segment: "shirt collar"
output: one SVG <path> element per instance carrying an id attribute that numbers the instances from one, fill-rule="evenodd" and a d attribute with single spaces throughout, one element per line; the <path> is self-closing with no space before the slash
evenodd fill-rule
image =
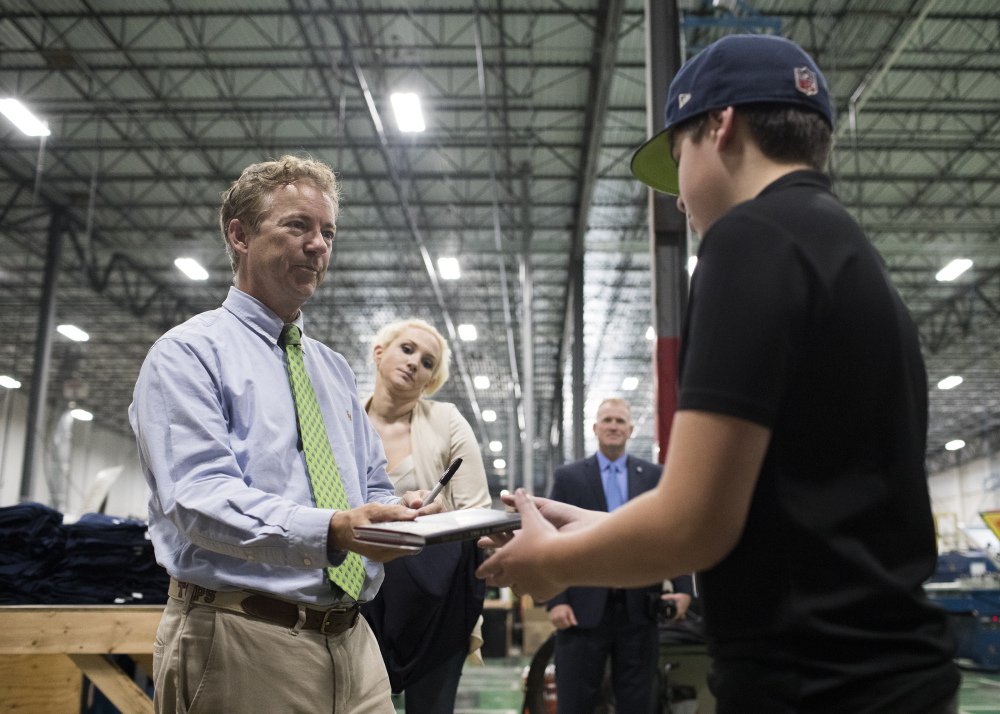
<path id="1" fill-rule="evenodd" d="M 252 330 L 268 340 L 272 344 L 277 344 L 284 324 L 282 320 L 264 304 L 249 294 L 232 285 L 223 306 Z M 298 316 L 293 322 L 299 327 L 301 334 L 305 337 L 303 312 L 300 308 Z"/>
<path id="2" fill-rule="evenodd" d="M 622 470 L 626 470 L 627 457 L 627 453 L 618 458 L 613 461 L 609 459 L 599 450 L 596 454 L 600 469 L 603 473 L 607 469 L 610 464 L 616 464 L 620 466 Z"/>
<path id="3" fill-rule="evenodd" d="M 761 196 L 792 186 L 809 186 L 829 191 L 833 190 L 830 178 L 825 174 L 816 170 L 802 169 L 791 172 L 780 177 L 762 189 L 759 195 Z"/>

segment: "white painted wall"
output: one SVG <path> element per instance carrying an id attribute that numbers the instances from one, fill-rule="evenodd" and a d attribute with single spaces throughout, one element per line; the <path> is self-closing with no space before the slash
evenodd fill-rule
<path id="1" fill-rule="evenodd" d="M 989 545 L 996 555 L 1000 544 L 986 527 L 979 514 L 983 511 L 1000 510 L 1000 452 L 996 452 L 989 458 L 982 458 L 932 475 L 929 480 L 929 488 L 939 536 L 939 546 L 944 550 L 970 548 L 969 537 L 981 545 Z"/>
<path id="2" fill-rule="evenodd" d="M 27 400 L 22 390 L 12 390 L 0 387 L 0 506 L 8 506 L 18 503 L 23 459 Z"/>
<path id="3" fill-rule="evenodd" d="M 107 491 L 106 513 L 125 517 L 147 519 L 148 490 L 140 469 L 134 438 L 105 429 L 96 421 L 87 422 L 73 421 L 70 438 L 69 477 L 65 486 L 66 502 L 60 510 L 69 516 L 82 514 L 88 495 L 94 498 L 98 474 L 104 469 L 121 466 L 121 472 Z M 28 395 L 22 390 L 8 390 L 0 388 L 0 507 L 20 503 L 20 496 Z M 38 456 L 29 500 L 53 506 L 46 477 L 48 464 L 41 455 L 51 450 L 51 433 L 36 449 Z M 60 414 L 47 414 L 51 423 Z"/>

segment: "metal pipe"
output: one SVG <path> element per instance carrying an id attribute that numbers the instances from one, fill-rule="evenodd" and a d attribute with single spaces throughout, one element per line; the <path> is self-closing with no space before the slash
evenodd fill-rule
<path id="1" fill-rule="evenodd" d="M 411 236 L 417 246 L 446 329 L 454 358 L 479 429 L 480 439 L 487 440 L 486 429 L 461 345 L 429 252 L 406 195 L 402 180 L 395 166 L 395 162 L 390 154 L 388 140 L 372 94 L 361 66 L 354 54 L 351 39 L 337 10 L 331 5 L 331 16 L 337 28 L 344 51 L 352 68 L 368 110 L 368 115 L 377 136 L 380 151 Z"/>
<path id="2" fill-rule="evenodd" d="M 853 92 L 849 101 L 850 126 L 852 131 L 856 131 L 856 121 L 857 115 L 867 101 L 871 90 L 879 85 L 893 66 L 900 55 L 907 47 L 911 38 L 919 28 L 935 5 L 938 0 L 927 0 L 919 15 L 907 29 L 899 43 L 895 46 L 884 64 L 876 70 L 871 70 Z M 837 135 L 843 134 L 844 125 L 840 125 Z"/>
<path id="3" fill-rule="evenodd" d="M 491 192 L 491 209 L 494 247 L 497 257 L 502 310 L 513 396 L 515 401 L 515 413 L 525 410 L 522 382 L 519 373 L 514 335 L 511 303 L 509 294 L 507 269 L 504 255 L 498 189 Z M 493 136 L 486 90 L 485 66 L 480 24 L 481 16 L 478 0 L 474 2 L 475 20 L 473 24 L 478 85 L 484 121 L 486 145 L 486 154 L 491 157 L 494 153 Z M 495 164 L 492 160 L 487 160 L 490 184 L 498 188 Z M 531 449 L 522 442 L 522 454 L 530 453 Z M 513 469 L 513 451 L 508 468 Z M 523 476 L 527 480 L 527 472 Z"/>
<path id="4" fill-rule="evenodd" d="M 522 444 L 523 487 L 530 496 L 534 493 L 534 446 L 535 438 L 533 372 L 533 359 L 532 298 L 533 282 L 530 255 L 527 244 L 521 263 L 522 306 L 521 327 L 522 362 L 524 370 L 524 378 L 521 402 L 524 420 L 524 427 Z"/>

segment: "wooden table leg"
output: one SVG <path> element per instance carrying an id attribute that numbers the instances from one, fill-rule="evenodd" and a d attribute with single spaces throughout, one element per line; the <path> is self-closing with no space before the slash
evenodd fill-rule
<path id="1" fill-rule="evenodd" d="M 104 654 L 69 654 L 68 657 L 121 712 L 153 714 L 153 702 L 142 689 L 119 667 Z"/>

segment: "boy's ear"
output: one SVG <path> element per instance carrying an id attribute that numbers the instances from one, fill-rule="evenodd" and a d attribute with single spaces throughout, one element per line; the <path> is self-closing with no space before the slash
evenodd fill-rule
<path id="1" fill-rule="evenodd" d="M 731 106 L 721 110 L 711 113 L 710 120 L 712 124 L 711 132 L 716 140 L 720 149 L 726 147 L 733 139 L 736 127 L 735 109 Z"/>

